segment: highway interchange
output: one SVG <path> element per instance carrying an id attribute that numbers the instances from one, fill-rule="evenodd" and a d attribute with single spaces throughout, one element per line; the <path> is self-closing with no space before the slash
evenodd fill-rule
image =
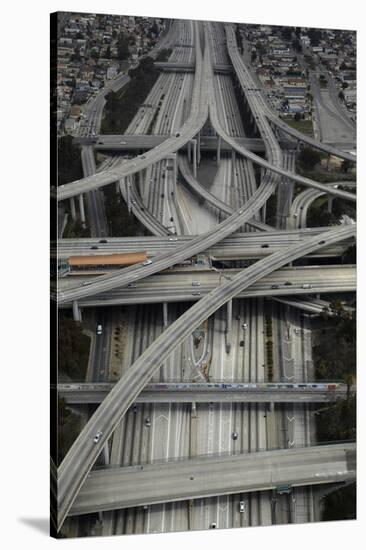
<path id="1" fill-rule="evenodd" d="M 323 193 L 354 202 L 354 194 L 301 177 L 287 168 L 274 130 L 276 126 L 299 140 L 354 163 L 355 156 L 307 138 L 286 126 L 269 108 L 238 51 L 232 26 L 176 20 L 162 40 L 172 48 L 170 63 L 195 65 L 195 72 L 164 71 L 120 140 L 145 138 L 154 116 L 154 107 L 163 96 L 163 105 L 151 131 L 158 139 L 141 155 L 109 146 L 105 161 L 96 170 L 92 143 L 82 144 L 84 179 L 57 188 L 58 201 L 85 196 L 92 239 L 64 239 L 58 242 L 58 255 L 65 258 L 73 254 L 95 254 L 144 250 L 152 262 L 96 275 L 69 276 L 58 280 L 57 297 L 59 307 L 101 308 L 97 314 L 104 331 L 94 350 L 94 369 L 87 382 L 109 382 L 113 325 L 108 312 L 121 305 L 131 307 L 127 324 L 131 343 L 112 387 L 89 420 L 57 470 L 58 503 L 56 525 L 60 528 L 68 515 L 102 512 L 102 534 L 208 528 L 214 521 L 219 527 L 309 521 L 315 513 L 311 485 L 355 478 L 354 446 L 349 461 L 344 459 L 345 447 L 331 446 L 323 461 L 318 447 L 305 450 L 314 454 L 314 462 L 292 477 L 278 472 L 278 482 L 267 482 L 252 453 L 260 452 L 273 466 L 270 450 L 282 448 L 283 460 L 293 461 L 288 453 L 296 451 L 300 466 L 307 463 L 304 447 L 314 442 L 311 416 L 305 403 L 292 404 L 292 413 L 282 408 L 267 410 L 267 402 L 261 399 L 244 403 L 229 397 L 209 403 L 192 396 L 186 401 L 150 402 L 143 399 L 144 389 L 150 381 L 205 379 L 205 366 L 210 363 L 210 376 L 217 380 L 265 381 L 264 352 L 265 296 L 290 299 L 295 295 L 355 291 L 355 267 L 348 265 L 290 267 L 295 259 L 336 258 L 343 254 L 356 236 L 356 225 L 306 229 L 306 212 L 312 200 Z M 233 461 L 253 458 L 258 480 L 252 486 L 240 481 L 229 456 L 228 478 L 214 474 L 214 467 L 203 461 L 200 466 L 206 477 L 181 491 L 186 482 L 174 469 L 164 485 L 160 476 L 161 495 L 149 477 L 149 463 L 211 454 L 219 473 L 225 470 L 223 459 L 214 459 L 215 454 L 241 452 Z M 278 358 L 279 375 L 285 379 L 311 380 L 313 373 L 303 371 L 311 359 L 306 322 L 298 329 L 298 308 L 290 320 L 283 318 L 285 307 L 278 305 L 278 335 L 285 340 L 288 359 Z M 103 208 L 102 188 L 114 183 L 141 224 L 153 237 L 110 238 Z M 308 188 L 290 205 L 288 230 L 275 229 L 265 223 L 264 207 L 285 177 Z M 215 66 L 231 64 L 265 151 L 265 158 L 259 156 L 246 137 L 231 76 L 213 70 Z M 136 492 L 128 501 L 129 487 L 112 482 L 117 496 L 113 505 L 107 505 L 108 493 L 90 487 L 89 482 L 110 472 L 94 472 L 93 465 L 99 460 L 103 449 L 106 464 L 115 465 Z M 209 189 L 199 181 L 205 140 L 216 138 L 217 170 Z M 294 487 L 289 508 L 273 510 L 272 490 L 285 481 Z M 106 90 L 89 107 L 90 126 L 85 135 L 99 133 Z M 203 253 L 209 258 L 209 266 L 170 268 Z M 211 261 L 252 260 L 243 268 L 215 268 Z M 205 336 L 197 351 L 193 343 L 192 331 L 204 327 Z M 238 499 L 246 493 L 247 514 L 237 514 Z M 147 303 L 169 304 L 169 311 L 148 310 Z M 305 212 L 295 225 L 290 217 L 301 204 Z M 118 89 L 129 81 L 125 74 L 117 77 L 112 89 Z M 133 464 L 145 465 L 133 476 L 126 467 Z M 140 320 L 137 308 L 146 308 L 146 320 Z M 220 487 L 202 489 L 222 477 Z M 256 180 L 257 165 L 264 171 L 261 181 Z M 96 432 L 102 432 L 97 444 L 93 442 Z M 197 302 L 192 306 L 177 307 L 185 302 Z M 287 495 L 278 495 L 279 502 L 287 500 Z M 283 334 L 290 326 L 293 336 Z M 151 427 L 146 425 L 146 417 L 151 418 Z M 230 435 L 238 431 L 237 442 Z"/>

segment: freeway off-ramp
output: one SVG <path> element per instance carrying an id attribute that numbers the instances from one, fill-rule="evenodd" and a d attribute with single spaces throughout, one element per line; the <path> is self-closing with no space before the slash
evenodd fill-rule
<path id="1" fill-rule="evenodd" d="M 251 453 L 227 456 L 190 459 L 170 463 L 148 464 L 143 466 L 118 467 L 91 472 L 88 477 L 70 511 L 70 515 L 76 515 L 136 506 L 230 494 L 277 489 L 284 485 L 291 487 L 329 483 L 354 480 L 356 476 L 356 443 L 347 443 L 305 448 Z"/>

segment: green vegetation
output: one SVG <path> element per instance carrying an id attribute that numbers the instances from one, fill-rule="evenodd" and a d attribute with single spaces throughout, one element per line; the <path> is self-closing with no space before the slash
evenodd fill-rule
<path id="1" fill-rule="evenodd" d="M 80 432 L 81 427 L 80 422 L 81 418 L 67 407 L 63 399 L 59 399 L 58 404 L 58 464 L 60 464 Z"/>
<path id="2" fill-rule="evenodd" d="M 343 399 L 338 401 L 332 405 L 319 410 L 315 416 L 316 420 L 316 424 L 317 440 L 321 442 L 336 441 L 354 440 L 356 436 L 356 397 L 353 395 L 347 399 Z"/>
<path id="3" fill-rule="evenodd" d="M 160 51 L 156 57 L 156 61 L 159 62 L 163 62 L 168 60 L 172 52 L 172 49 L 168 48 L 165 48 Z"/>
<path id="4" fill-rule="evenodd" d="M 354 519 L 356 518 L 356 482 L 332 492 L 324 497 L 324 508 L 322 514 L 322 521 L 332 521 Z"/>
<path id="5" fill-rule="evenodd" d="M 120 237 L 127 236 L 135 236 L 139 227 L 139 224 L 134 215 L 128 212 L 127 206 L 120 193 L 116 193 L 114 186 L 106 186 L 104 190 L 106 216 L 109 221 L 109 232 L 111 237 L 116 236 Z"/>
<path id="6" fill-rule="evenodd" d="M 75 381 L 84 381 L 86 374 L 88 364 L 90 347 L 90 339 L 87 335 L 83 333 L 81 323 L 68 318 L 59 318 L 58 333 L 58 370 L 60 377 L 63 374 Z"/>
<path id="7" fill-rule="evenodd" d="M 273 337 L 272 328 L 272 320 L 270 316 L 266 315 L 265 319 L 266 333 L 266 359 L 267 373 L 268 381 L 273 381 L 273 346 L 272 335 Z"/>
<path id="8" fill-rule="evenodd" d="M 339 300 L 335 300 L 330 303 L 329 309 L 324 309 L 322 317 L 323 321 L 321 331 L 321 337 L 318 344 L 313 347 L 314 363 L 316 375 L 318 379 L 334 380 L 341 379 L 345 380 L 356 375 L 356 315 L 355 311 L 345 310 L 342 304 Z"/>
<path id="9" fill-rule="evenodd" d="M 330 303 L 329 309 L 324 309 L 322 325 L 318 331 L 318 342 L 313 348 L 313 356 L 316 379 L 327 380 L 342 380 L 350 386 L 354 383 L 356 374 L 356 312 L 346 310 L 340 301 L 336 300 Z M 354 439 L 356 432 L 356 397 L 350 391 L 347 398 L 321 410 L 316 414 L 317 436 L 319 441 L 328 441 Z"/>
<path id="10" fill-rule="evenodd" d="M 316 227 L 336 225 L 340 223 L 340 219 L 342 215 L 346 215 L 356 220 L 356 210 L 354 204 L 336 197 L 333 198 L 331 212 L 328 212 L 328 198 L 323 196 L 315 200 L 309 209 L 307 217 L 307 227 Z M 343 190 L 349 191 L 348 187 Z M 344 186 L 339 187 L 343 189 Z"/>
<path id="11" fill-rule="evenodd" d="M 149 57 L 144 57 L 136 68 L 129 71 L 129 75 L 131 78 L 130 82 L 118 92 L 110 92 L 106 97 L 106 103 L 104 111 L 105 115 L 102 121 L 101 134 L 123 134 L 135 115 L 139 107 L 144 101 L 149 92 L 155 83 L 160 73 L 154 66 L 154 61 Z"/>
<path id="12" fill-rule="evenodd" d="M 306 148 L 302 149 L 297 158 L 298 164 L 299 162 L 300 167 L 306 170 L 313 169 L 316 165 L 320 163 L 321 159 L 321 154 L 317 151 L 309 147 L 304 147 Z"/>
<path id="13" fill-rule="evenodd" d="M 313 124 L 312 119 L 306 119 L 296 120 L 295 117 L 289 118 L 291 117 L 287 117 L 282 119 L 291 127 L 299 131 L 308 136 L 313 137 L 314 137 Z"/>
<path id="14" fill-rule="evenodd" d="M 57 172 L 58 176 L 57 183 L 59 185 L 63 185 L 79 179 L 83 177 L 83 172 L 82 168 L 80 147 L 74 144 L 73 143 L 73 137 L 69 135 L 58 138 L 58 161 Z"/>
<path id="15" fill-rule="evenodd" d="M 75 238 L 90 237 L 90 232 L 88 228 L 84 228 L 80 220 L 72 220 L 71 216 L 69 215 L 67 224 L 64 231 L 63 236 L 63 238 Z"/>

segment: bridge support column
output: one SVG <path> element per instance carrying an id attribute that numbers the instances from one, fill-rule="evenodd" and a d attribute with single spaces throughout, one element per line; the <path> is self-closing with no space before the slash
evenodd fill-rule
<path id="1" fill-rule="evenodd" d="M 71 214 L 72 220 L 76 221 L 76 210 L 74 197 L 71 197 L 70 200 L 70 204 Z"/>
<path id="2" fill-rule="evenodd" d="M 200 131 L 197 136 L 197 162 L 199 166 L 201 159 L 201 136 Z"/>
<path id="3" fill-rule="evenodd" d="M 188 162 L 191 163 L 191 141 L 189 141 L 187 145 L 187 150 Z"/>
<path id="4" fill-rule="evenodd" d="M 83 193 L 79 195 L 79 200 L 80 216 L 83 227 L 85 227 L 86 223 L 85 213 L 83 197 Z"/>
<path id="5" fill-rule="evenodd" d="M 108 440 L 107 440 L 104 445 L 103 448 L 103 456 L 104 462 L 106 466 L 110 464 L 110 455 L 109 451 Z"/>
<path id="6" fill-rule="evenodd" d="M 334 197 L 332 196 L 328 196 L 327 208 L 327 212 L 330 213 L 332 212 L 333 203 Z"/>
<path id="7" fill-rule="evenodd" d="M 115 191 L 117 195 L 119 194 L 120 190 L 120 183 L 121 182 L 117 181 L 115 183 Z"/>
<path id="8" fill-rule="evenodd" d="M 217 162 L 218 166 L 220 164 L 221 156 L 221 138 L 222 137 L 218 136 L 217 141 Z"/>
<path id="9" fill-rule="evenodd" d="M 163 302 L 163 325 L 165 329 L 168 325 L 168 304 L 167 302 Z"/>
<path id="10" fill-rule="evenodd" d="M 178 173 L 177 162 L 177 153 L 175 153 L 170 155 L 166 158 L 173 161 L 173 176 L 172 189 L 172 193 L 174 193 L 174 201 L 176 198 L 177 178 Z"/>
<path id="11" fill-rule="evenodd" d="M 193 149 L 193 175 L 195 179 L 197 176 L 197 141 L 196 139 L 192 139 L 191 141 Z"/>
<path id="12" fill-rule="evenodd" d="M 226 320 L 225 337 L 226 349 L 226 353 L 229 353 L 230 351 L 231 346 L 230 341 L 232 325 L 232 300 L 227 301 L 227 316 Z"/>
<path id="13" fill-rule="evenodd" d="M 330 154 L 328 154 L 327 159 L 326 169 L 328 172 L 330 168 L 329 167 L 330 158 Z"/>
<path id="14" fill-rule="evenodd" d="M 131 197 L 131 184 L 130 179 L 128 176 L 125 180 L 126 184 L 125 182 L 127 193 L 127 202 L 128 212 L 130 213 L 132 208 Z"/>
<path id="15" fill-rule="evenodd" d="M 233 149 L 232 151 L 232 159 L 231 182 L 231 187 L 233 190 L 234 186 L 235 176 L 236 171 L 235 167 L 236 161 L 236 153 Z"/>
<path id="16" fill-rule="evenodd" d="M 80 308 L 79 308 L 77 300 L 74 300 L 72 303 L 73 317 L 75 322 L 76 321 L 81 322 L 82 319 L 81 312 Z"/>

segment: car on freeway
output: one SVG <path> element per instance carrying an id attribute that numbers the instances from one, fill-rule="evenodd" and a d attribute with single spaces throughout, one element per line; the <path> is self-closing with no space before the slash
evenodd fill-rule
<path id="1" fill-rule="evenodd" d="M 237 440 L 238 438 L 238 434 L 237 432 L 233 432 L 232 434 L 232 438 L 233 440 Z"/>
<path id="2" fill-rule="evenodd" d="M 98 246 L 93 245 L 92 247 L 91 245 L 91 250 L 97 250 L 98 248 Z"/>
<path id="3" fill-rule="evenodd" d="M 200 282 L 196 280 L 192 281 L 192 286 L 200 286 Z"/>
<path id="4" fill-rule="evenodd" d="M 279 287 L 279 285 L 277 284 L 273 284 L 272 286 L 271 284 L 271 289 L 278 289 Z"/>
<path id="5" fill-rule="evenodd" d="M 126 141 L 122 141 L 119 143 L 125 145 L 127 142 Z"/>
<path id="6" fill-rule="evenodd" d="M 142 156 L 139 158 L 144 159 L 147 157 L 145 155 L 140 155 Z"/>
<path id="7" fill-rule="evenodd" d="M 97 325 L 96 333 L 97 335 L 101 335 L 103 330 L 102 327 L 102 325 L 100 324 Z"/>
<path id="8" fill-rule="evenodd" d="M 247 330 L 248 327 L 247 323 L 243 323 L 242 327 L 244 329 L 242 330 Z"/>
<path id="9" fill-rule="evenodd" d="M 170 236 L 169 241 L 177 241 L 178 240 L 177 237 L 171 237 Z"/>
<path id="10" fill-rule="evenodd" d="M 178 131 L 175 135 L 175 137 L 180 137 L 180 133 Z"/>
<path id="11" fill-rule="evenodd" d="M 87 286 L 91 284 L 93 282 L 91 281 L 83 281 L 82 286 Z"/>
<path id="12" fill-rule="evenodd" d="M 149 417 L 148 416 L 145 420 L 145 425 L 148 427 L 152 426 L 151 425 L 151 418 Z"/>
<path id="13" fill-rule="evenodd" d="M 211 530 L 212 529 L 215 529 L 217 527 L 217 523 L 216 522 L 212 522 L 210 525 Z"/>
<path id="14" fill-rule="evenodd" d="M 94 444 L 97 444 L 98 443 L 100 439 L 103 434 L 103 432 L 99 430 L 95 435 L 93 439 Z"/>
<path id="15" fill-rule="evenodd" d="M 312 284 L 306 283 L 302 285 L 302 288 L 305 289 L 310 289 L 312 288 Z"/>
<path id="16" fill-rule="evenodd" d="M 101 239 L 100 241 L 99 239 L 99 243 L 105 243 L 109 242 L 105 239 Z"/>
<path id="17" fill-rule="evenodd" d="M 291 286 L 292 284 L 292 282 L 288 281 L 287 281 L 283 284 L 286 286 Z"/>
<path id="18" fill-rule="evenodd" d="M 240 513 L 244 513 L 246 510 L 245 502 L 244 501 L 240 501 L 239 504 L 239 511 Z"/>
<path id="19" fill-rule="evenodd" d="M 262 243 L 261 248 L 269 248 L 269 245 L 267 244 L 263 244 Z"/>
<path id="20" fill-rule="evenodd" d="M 295 334 L 299 334 L 300 332 L 300 330 L 297 326 L 294 330 Z"/>
<path id="21" fill-rule="evenodd" d="M 321 245 L 325 244 L 325 242 L 326 241 L 322 240 L 321 241 L 320 240 L 318 244 Z"/>
<path id="22" fill-rule="evenodd" d="M 145 260 L 143 263 L 142 261 L 142 265 L 144 265 L 144 266 L 152 264 L 152 260 L 149 259 Z"/>

